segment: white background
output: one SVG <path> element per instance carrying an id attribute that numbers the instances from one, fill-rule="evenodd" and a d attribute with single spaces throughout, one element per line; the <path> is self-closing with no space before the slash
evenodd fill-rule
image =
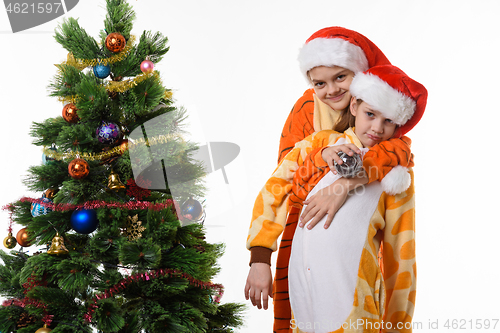
<path id="1" fill-rule="evenodd" d="M 426 113 L 417 127 L 409 133 L 416 163 L 418 289 L 414 321 L 423 324 L 417 332 L 437 331 L 429 328 L 429 323 L 438 321 L 439 331 L 445 331 L 444 324 L 447 319 L 463 319 L 468 332 L 500 332 L 500 322 L 495 329 L 472 329 L 478 320 L 500 318 L 499 253 L 499 187 L 497 142 L 500 123 L 499 82 L 500 2 L 496 1 L 318 1 L 275 0 L 234 1 L 226 0 L 198 1 L 186 0 L 162 1 L 130 0 L 138 16 L 132 33 L 138 35 L 144 30 L 159 31 L 168 36 L 171 49 L 157 67 L 166 86 L 173 89 L 177 104 L 188 108 L 193 138 L 199 142 L 216 141 L 234 142 L 241 147 L 240 156 L 226 167 L 230 185 L 224 184 L 221 170 L 211 173 L 208 180 L 211 190 L 206 199 L 208 241 L 226 243 L 226 253 L 220 261 L 222 272 L 214 281 L 225 285 L 224 302 L 244 302 L 243 290 L 248 270 L 249 255 L 245 244 L 254 198 L 275 166 L 281 129 L 294 102 L 308 86 L 298 69 L 296 58 L 298 50 L 312 33 L 323 27 L 337 25 L 359 31 L 380 47 L 393 64 L 427 87 L 429 96 Z M 22 183 L 28 167 L 41 163 L 41 148 L 32 145 L 29 133 L 32 122 L 60 116 L 63 104 L 48 96 L 46 87 L 56 72 L 54 65 L 65 60 L 67 52 L 53 40 L 53 31 L 62 18 L 20 33 L 12 34 L 4 8 L 0 12 L 0 106 L 3 129 L 0 133 L 1 178 L 0 205 L 5 205 L 24 196 L 40 197 L 42 193 L 30 193 Z M 65 16 L 76 17 L 89 34 L 97 38 L 105 15 L 104 1 L 84 0 Z M 254 309 L 249 306 L 241 332 L 271 332 L 273 312 Z M 1 212 L 1 240 L 6 236 L 8 213 Z M 21 228 L 15 224 L 14 233 Z"/>

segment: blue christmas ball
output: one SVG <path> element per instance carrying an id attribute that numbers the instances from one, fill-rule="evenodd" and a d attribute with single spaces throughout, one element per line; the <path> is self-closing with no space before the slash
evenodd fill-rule
<path id="1" fill-rule="evenodd" d="M 43 203 L 33 203 L 31 206 L 31 213 L 33 217 L 44 215 L 52 211 L 53 210 L 49 207 L 42 205 L 45 203 L 51 203 L 52 201 L 51 199 L 47 198 L 46 198 L 44 194 L 40 199 Z"/>
<path id="2" fill-rule="evenodd" d="M 96 135 L 100 143 L 107 144 L 112 144 L 116 142 L 120 139 L 121 135 L 121 131 L 119 126 L 115 123 L 106 121 L 102 121 L 101 125 L 97 128 L 96 133 Z"/>
<path id="3" fill-rule="evenodd" d="M 182 212 L 183 216 L 190 215 L 192 220 L 198 220 L 202 217 L 203 213 L 203 208 L 200 202 L 197 201 L 192 198 L 189 198 L 181 207 Z"/>
<path id="4" fill-rule="evenodd" d="M 101 79 L 103 79 L 109 76 L 110 72 L 110 67 L 109 65 L 105 65 L 99 64 L 93 67 L 93 71 L 95 76 Z"/>
<path id="5" fill-rule="evenodd" d="M 97 214 L 95 210 L 91 209 L 86 210 L 85 208 L 81 210 L 76 210 L 72 213 L 71 218 L 71 224 L 73 229 L 77 232 L 83 234 L 89 234 L 97 229 L 98 223 Z"/>

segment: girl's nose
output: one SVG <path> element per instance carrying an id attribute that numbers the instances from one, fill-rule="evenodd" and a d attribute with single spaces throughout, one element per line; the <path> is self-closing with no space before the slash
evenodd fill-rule
<path id="1" fill-rule="evenodd" d="M 377 119 L 372 122 L 372 131 L 373 131 L 378 134 L 380 134 L 384 132 L 384 121 L 386 120 L 382 119 L 382 120 Z"/>
<path id="2" fill-rule="evenodd" d="M 327 94 L 332 96 L 337 94 L 339 92 L 340 88 L 335 84 L 328 84 L 327 88 L 328 86 Z"/>

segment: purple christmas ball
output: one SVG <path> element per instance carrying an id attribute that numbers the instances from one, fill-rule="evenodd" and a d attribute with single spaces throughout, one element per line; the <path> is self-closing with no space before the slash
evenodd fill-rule
<path id="1" fill-rule="evenodd" d="M 121 135 L 121 131 L 119 126 L 115 123 L 112 122 L 102 121 L 101 125 L 97 128 L 96 133 L 98 139 L 100 143 L 107 144 L 113 144 L 119 140 Z"/>

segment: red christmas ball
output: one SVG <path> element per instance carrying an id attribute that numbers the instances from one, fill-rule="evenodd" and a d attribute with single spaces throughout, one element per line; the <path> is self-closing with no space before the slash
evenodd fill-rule
<path id="1" fill-rule="evenodd" d="M 65 120 L 70 123 L 77 123 L 79 120 L 79 118 L 77 114 L 77 110 L 76 106 L 72 103 L 68 103 L 70 104 L 65 105 L 62 112 L 62 115 Z"/>
<path id="2" fill-rule="evenodd" d="M 105 41 L 106 48 L 110 51 L 116 53 L 120 52 L 124 49 L 126 45 L 126 41 L 124 37 L 119 33 L 112 33 L 107 36 L 107 37 Z"/>
<path id="3" fill-rule="evenodd" d="M 28 237 L 27 228 L 23 228 L 17 233 L 16 238 L 18 244 L 23 247 L 27 247 L 31 246 L 30 242 L 28 241 Z"/>
<path id="4" fill-rule="evenodd" d="M 88 164 L 85 160 L 78 158 L 70 162 L 68 166 L 68 171 L 71 177 L 75 179 L 82 179 L 86 177 L 89 173 L 90 169 Z"/>

